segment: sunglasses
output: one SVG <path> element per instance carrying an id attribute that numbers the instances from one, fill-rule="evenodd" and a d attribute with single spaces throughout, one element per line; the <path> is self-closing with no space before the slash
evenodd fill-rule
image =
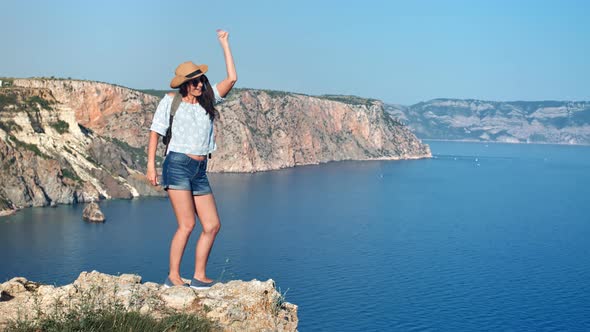
<path id="1" fill-rule="evenodd" d="M 189 81 L 189 85 L 190 84 L 194 87 L 198 87 L 199 83 L 203 83 L 201 84 L 205 85 L 205 80 L 203 76 L 201 76 L 193 80 Z"/>

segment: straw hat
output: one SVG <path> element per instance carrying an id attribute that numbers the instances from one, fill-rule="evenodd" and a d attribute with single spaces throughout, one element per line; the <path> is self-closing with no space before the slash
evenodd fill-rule
<path id="1" fill-rule="evenodd" d="M 192 61 L 188 61 L 181 64 L 176 68 L 175 72 L 175 76 L 172 80 L 170 84 L 170 88 L 177 88 L 185 82 L 193 79 L 203 75 L 207 72 L 208 66 L 204 64 L 198 65 L 194 64 Z"/>

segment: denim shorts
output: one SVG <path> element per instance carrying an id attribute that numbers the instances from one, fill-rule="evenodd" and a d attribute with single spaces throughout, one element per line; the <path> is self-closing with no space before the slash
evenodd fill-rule
<path id="1" fill-rule="evenodd" d="M 185 154 L 169 151 L 163 163 L 162 178 L 161 184 L 164 189 L 186 190 L 191 191 L 193 195 L 204 195 L 212 193 L 206 172 L 207 166 L 207 158 L 201 161 L 191 158 Z"/>

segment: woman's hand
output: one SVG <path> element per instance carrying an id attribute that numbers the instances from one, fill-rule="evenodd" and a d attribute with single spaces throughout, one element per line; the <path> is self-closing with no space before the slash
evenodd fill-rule
<path id="1" fill-rule="evenodd" d="M 217 35 L 219 42 L 223 45 L 227 45 L 228 43 L 229 34 L 228 32 L 221 29 L 217 29 Z"/>
<path id="2" fill-rule="evenodd" d="M 150 131 L 148 147 L 148 155 L 147 170 L 146 177 L 151 184 L 155 186 L 158 185 L 157 174 L 155 164 L 155 158 L 157 147 L 159 137 L 158 133 L 154 131 Z"/>
<path id="3" fill-rule="evenodd" d="M 154 186 L 158 185 L 157 173 L 155 167 L 156 166 L 148 166 L 146 176 L 149 182 Z"/>

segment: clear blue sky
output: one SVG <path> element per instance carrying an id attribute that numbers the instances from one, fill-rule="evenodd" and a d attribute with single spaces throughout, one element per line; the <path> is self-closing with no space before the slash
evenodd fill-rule
<path id="1" fill-rule="evenodd" d="M 2 0 L 0 4 L 0 76 L 28 77 L 33 76 L 55 76 L 103 81 L 135 88 L 166 89 L 178 63 L 188 60 L 209 64 L 209 77 L 215 81 L 224 78 L 225 67 L 215 31 L 218 27 L 228 30 L 239 76 L 238 87 L 273 89 L 312 94 L 349 94 L 380 99 L 390 103 L 410 104 L 439 97 L 499 100 L 590 100 L 590 1 L 437 1 L 307 1 L 211 1 L 52 1 Z"/>

